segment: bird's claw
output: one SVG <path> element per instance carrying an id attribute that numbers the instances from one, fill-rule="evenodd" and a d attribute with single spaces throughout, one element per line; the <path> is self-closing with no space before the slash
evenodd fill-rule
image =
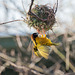
<path id="1" fill-rule="evenodd" d="M 46 37 L 46 34 L 42 35 L 40 36 L 42 37 Z"/>

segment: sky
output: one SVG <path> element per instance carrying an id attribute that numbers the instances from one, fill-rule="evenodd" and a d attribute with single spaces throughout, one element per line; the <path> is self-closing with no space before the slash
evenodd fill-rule
<path id="1" fill-rule="evenodd" d="M 58 0 L 58 8 L 56 15 L 56 18 L 57 22 L 54 26 L 53 28 L 54 32 L 56 32 L 65 33 L 66 29 L 69 29 L 69 31 L 75 32 L 75 28 L 74 26 L 75 22 L 74 24 L 75 18 L 75 0 Z M 22 17 L 25 18 L 26 16 L 25 14 L 28 12 L 29 8 L 29 7 L 31 0 L 0 0 L 0 23 L 9 21 L 18 19 L 22 19 Z M 30 28 L 26 23 L 19 21 L 21 22 L 16 22 L 8 24 L 0 25 L 0 36 L 16 35 L 24 35 L 31 34 L 37 31 L 33 28 Z M 50 5 L 52 8 L 53 6 L 57 1 L 57 0 L 35 0 L 34 5 L 38 5 L 36 4 L 43 5 Z M 19 11 L 20 10 L 22 11 Z"/>

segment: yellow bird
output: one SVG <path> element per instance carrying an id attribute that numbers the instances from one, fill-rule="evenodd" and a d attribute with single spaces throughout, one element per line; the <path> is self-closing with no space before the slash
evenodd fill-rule
<path id="1" fill-rule="evenodd" d="M 48 59 L 48 57 L 51 51 L 51 47 L 49 46 L 54 45 L 58 45 L 56 43 L 52 43 L 51 40 L 46 37 L 46 34 L 43 38 L 43 36 L 39 37 L 38 34 L 39 33 L 33 33 L 31 36 L 31 40 L 33 41 L 34 45 L 34 52 L 36 56 L 41 57 L 41 56 L 45 58 L 46 59 Z"/>

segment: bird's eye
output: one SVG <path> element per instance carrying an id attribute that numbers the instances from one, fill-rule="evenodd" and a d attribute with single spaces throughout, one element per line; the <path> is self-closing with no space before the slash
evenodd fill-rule
<path id="1" fill-rule="evenodd" d="M 41 34 L 38 34 L 38 37 L 41 37 Z"/>

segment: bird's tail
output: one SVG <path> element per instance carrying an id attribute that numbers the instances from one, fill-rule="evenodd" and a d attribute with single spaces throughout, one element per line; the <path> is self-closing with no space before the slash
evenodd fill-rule
<path id="1" fill-rule="evenodd" d="M 52 43 L 51 45 L 57 46 L 61 44 L 59 43 Z"/>

